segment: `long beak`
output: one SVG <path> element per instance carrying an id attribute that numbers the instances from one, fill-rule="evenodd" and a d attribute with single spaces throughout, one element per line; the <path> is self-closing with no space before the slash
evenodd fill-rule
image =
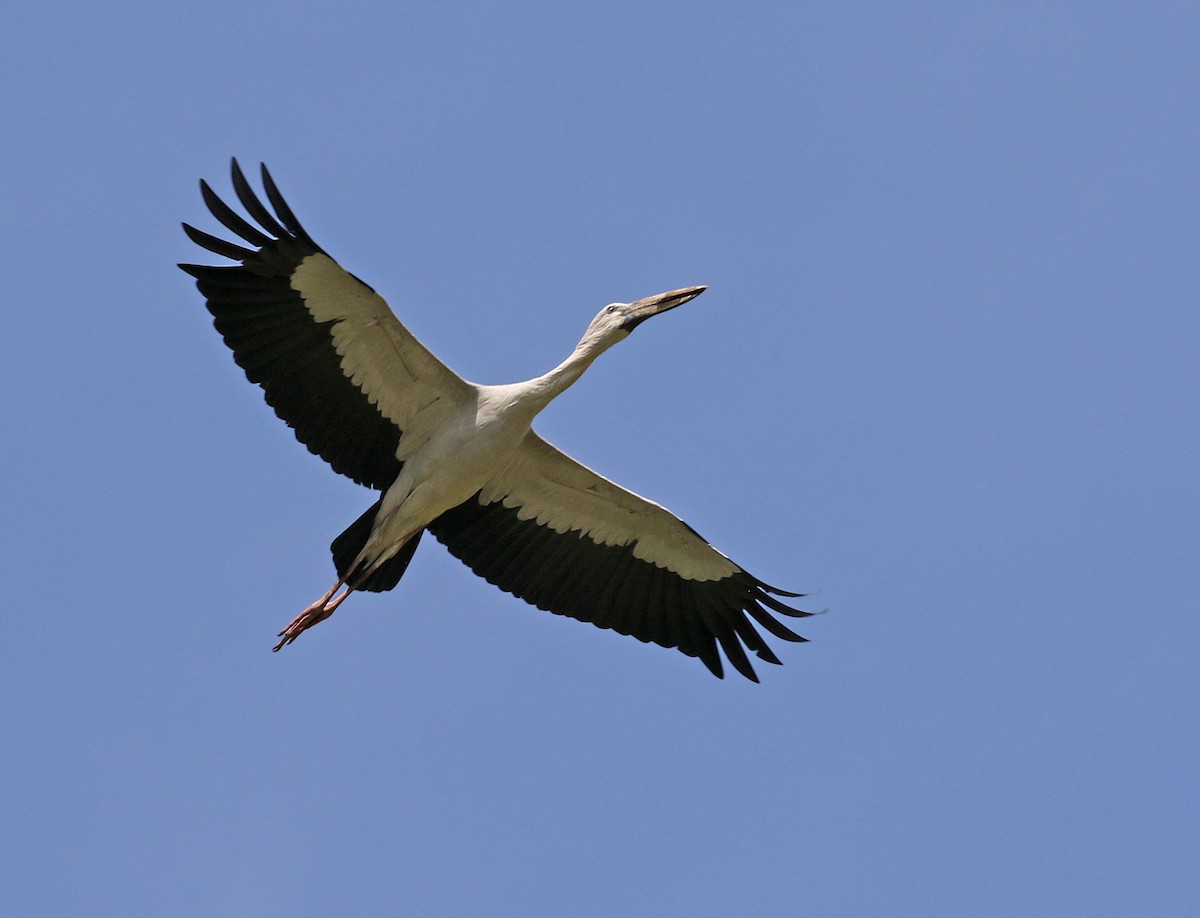
<path id="1" fill-rule="evenodd" d="M 638 300 L 628 305 L 624 311 L 629 319 L 622 325 L 626 330 L 631 330 L 646 319 L 679 306 L 693 299 L 706 290 L 706 286 L 694 286 L 666 292 Z"/>

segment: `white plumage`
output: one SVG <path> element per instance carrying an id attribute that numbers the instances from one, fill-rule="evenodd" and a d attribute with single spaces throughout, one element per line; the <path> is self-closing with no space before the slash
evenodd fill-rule
<path id="1" fill-rule="evenodd" d="M 196 281 L 220 332 L 249 379 L 263 387 L 267 401 L 307 447 L 341 473 L 382 493 L 377 502 L 331 544 L 338 582 L 281 632 L 277 650 L 329 615 L 355 590 L 385 591 L 398 584 L 425 529 L 486 580 L 537 606 L 699 657 L 717 677 L 724 673 L 717 646 L 741 674 L 758 681 L 744 649 L 774 664 L 779 662 L 751 622 L 786 641 L 803 641 L 771 614 L 807 616 L 775 598 L 799 596 L 767 585 L 748 574 L 666 509 L 605 479 L 541 439 L 529 426 L 536 414 L 580 376 L 594 359 L 648 318 L 687 302 L 706 288 L 683 288 L 629 303 L 610 303 L 593 319 L 573 353 L 550 372 L 523 383 L 492 387 L 470 383 L 452 372 L 410 334 L 379 295 L 344 269 L 313 242 L 287 206 L 264 166 L 261 177 L 273 214 L 254 193 L 235 160 L 231 166 L 234 191 L 257 227 L 235 213 L 201 181 L 202 196 L 216 218 L 251 247 L 223 240 L 183 224 L 191 240 L 238 263 L 230 266 L 181 265 Z"/>

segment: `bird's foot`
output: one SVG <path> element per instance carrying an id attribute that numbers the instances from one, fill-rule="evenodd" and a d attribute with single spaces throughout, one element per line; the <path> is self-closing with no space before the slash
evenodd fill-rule
<path id="1" fill-rule="evenodd" d="M 340 583 L 319 600 L 308 607 L 297 616 L 284 630 L 279 633 L 281 640 L 273 647 L 273 651 L 278 651 L 284 646 L 295 641 L 299 635 L 308 629 L 330 617 L 336 609 L 350 593 L 350 589 L 345 590 L 338 597 L 332 597 Z"/>

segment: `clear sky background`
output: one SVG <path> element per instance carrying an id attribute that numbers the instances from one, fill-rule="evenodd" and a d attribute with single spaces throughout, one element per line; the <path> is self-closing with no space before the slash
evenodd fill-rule
<path id="1" fill-rule="evenodd" d="M 1200 8 L 1192 3 L 653 3 L 159 3 L 27 5 L 7 14 L 0 47 L 3 304 L 3 637 L 0 646 L 0 909 L 4 914 L 170 916 L 1192 915 L 1200 913 L 1198 363 L 1200 336 Z M 373 500 L 300 447 L 233 364 L 179 262 L 205 258 L 178 230 L 181 219 L 214 230 L 196 189 L 200 176 L 227 192 L 229 156 L 267 162 L 300 218 L 327 250 L 384 294 L 412 331 L 461 374 L 483 383 L 528 379 L 560 361 L 601 305 L 695 283 L 711 289 L 610 352 L 538 422 L 542 434 L 595 468 L 672 508 L 763 580 L 813 592 L 805 646 L 778 646 L 784 667 L 758 666 L 764 684 L 714 680 L 696 660 L 537 611 L 479 580 L 429 538 L 396 592 L 356 598 L 282 654 L 270 654 L 275 633 L 334 579 L 326 545 Z"/>

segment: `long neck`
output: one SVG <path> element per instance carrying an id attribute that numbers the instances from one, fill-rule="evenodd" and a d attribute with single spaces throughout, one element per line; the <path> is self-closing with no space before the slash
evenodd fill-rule
<path id="1" fill-rule="evenodd" d="M 576 381 L 598 356 L 616 342 L 598 337 L 585 335 L 569 357 L 552 370 L 525 383 L 521 398 L 535 413 L 539 411 Z"/>

